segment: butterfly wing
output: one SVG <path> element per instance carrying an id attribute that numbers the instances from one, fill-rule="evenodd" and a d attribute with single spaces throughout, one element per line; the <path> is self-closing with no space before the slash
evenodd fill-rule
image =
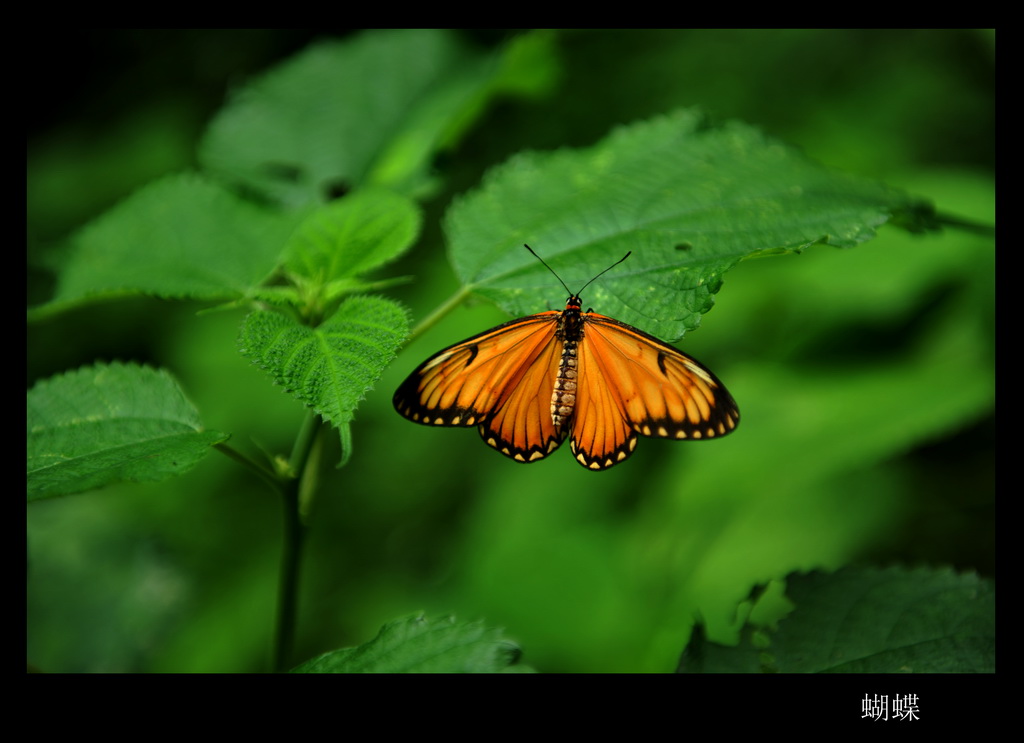
<path id="1" fill-rule="evenodd" d="M 579 390 L 570 441 L 573 454 L 582 465 L 590 469 L 601 470 L 623 461 L 635 448 L 638 435 L 678 439 L 701 439 L 722 436 L 733 430 L 739 422 L 739 411 L 732 397 L 717 378 L 697 361 L 642 331 L 608 317 L 592 313 L 583 313 L 584 336 L 579 345 Z"/>
<path id="2" fill-rule="evenodd" d="M 560 312 L 545 312 L 511 321 L 440 351 L 418 367 L 397 390 L 393 399 L 394 409 L 410 420 L 427 425 L 452 426 L 476 426 L 485 442 L 507 456 L 521 462 L 535 461 L 555 450 L 565 437 L 565 430 L 555 430 L 550 411 L 551 397 L 562 343 L 554 337 Z"/>

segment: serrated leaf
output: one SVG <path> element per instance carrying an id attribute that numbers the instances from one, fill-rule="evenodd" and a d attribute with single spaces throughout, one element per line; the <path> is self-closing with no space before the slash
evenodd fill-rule
<path id="1" fill-rule="evenodd" d="M 429 183 L 429 166 L 437 151 L 452 144 L 479 116 L 487 100 L 501 91 L 517 94 L 546 90 L 554 74 L 550 40 L 540 36 L 532 45 L 513 45 L 514 54 L 483 54 L 468 50 L 451 31 L 421 30 L 368 31 L 344 40 L 323 42 L 311 46 L 243 88 L 209 125 L 199 154 L 206 167 L 284 204 L 318 203 L 334 186 L 382 185 L 410 195 L 422 192 Z"/>
<path id="2" fill-rule="evenodd" d="M 285 251 L 284 266 L 293 279 L 302 284 L 328 288 L 334 285 L 339 291 L 357 285 L 354 279 L 395 259 L 410 247 L 418 235 L 421 223 L 421 214 L 416 204 L 407 198 L 386 189 L 370 187 L 353 192 L 316 210 L 305 219 L 289 240 Z"/>
<path id="3" fill-rule="evenodd" d="M 39 311 L 56 311 L 87 298 L 104 298 L 127 294 L 146 294 L 168 298 L 227 300 L 243 296 L 276 268 L 289 235 L 301 220 L 302 214 L 274 212 L 244 201 L 222 187 L 195 174 L 179 174 L 160 179 L 144 187 L 79 231 L 72 239 L 72 247 L 67 264 L 60 270 L 55 297 Z"/>
<path id="4" fill-rule="evenodd" d="M 256 311 L 247 316 L 242 326 L 239 339 L 239 351 L 270 374 L 274 381 L 336 427 L 341 427 L 351 421 L 357 405 L 385 369 L 408 334 L 408 321 L 405 311 L 395 303 L 380 297 L 358 296 L 345 300 L 334 315 L 315 329 L 302 325 L 292 317 L 273 311 Z"/>
<path id="5" fill-rule="evenodd" d="M 885 570 L 846 569 L 833 574 L 813 573 L 787 578 L 787 597 L 797 605 L 797 610 L 779 624 L 779 631 L 773 636 L 771 650 L 780 672 L 967 673 L 995 672 L 995 601 L 993 584 L 973 574 L 958 574 L 950 570 L 889 568 Z"/>
<path id="6" fill-rule="evenodd" d="M 452 618 L 429 620 L 422 615 L 386 624 L 374 639 L 360 646 L 332 651 L 312 659 L 292 669 L 291 673 L 510 673 L 533 672 L 529 667 L 517 665 L 521 652 L 516 644 L 505 638 L 501 630 L 487 627 L 481 622 L 458 623 Z"/>
<path id="7" fill-rule="evenodd" d="M 196 410 L 167 372 L 129 364 L 112 363 L 86 367 L 39 382 L 27 393 L 27 468 L 29 500 L 81 492 L 121 481 L 157 481 L 189 471 L 209 450 L 212 445 L 228 438 L 228 434 L 203 430 Z"/>
<path id="8" fill-rule="evenodd" d="M 725 272 L 745 257 L 801 249 L 818 242 L 846 248 L 867 240 L 896 212 L 930 213 L 929 208 L 882 184 L 829 170 L 741 122 L 711 125 L 699 112 L 682 111 L 615 130 L 592 148 L 520 154 L 488 174 L 482 187 L 456 202 L 445 217 L 450 256 L 457 275 L 468 288 L 491 299 L 515 316 L 560 306 L 563 292 L 548 271 L 521 247 L 529 243 L 574 292 L 629 251 L 634 255 L 589 287 L 584 300 L 598 310 L 666 339 L 676 339 L 699 324 L 699 316 L 710 309 Z"/>
<path id="9" fill-rule="evenodd" d="M 756 649 L 747 639 L 735 649 L 705 642 L 697 634 L 691 642 L 702 647 L 686 649 L 692 671 L 725 672 L 736 669 L 753 670 L 756 657 L 764 671 L 800 673 L 990 673 L 995 671 L 995 605 L 993 584 L 973 574 L 958 574 L 950 570 L 889 568 L 884 570 L 848 568 L 834 573 L 795 574 L 787 579 L 787 597 L 797 606 L 791 614 L 780 622 L 777 631 L 765 635 L 771 644 Z M 699 667 L 691 667 L 695 657 L 700 657 Z"/>

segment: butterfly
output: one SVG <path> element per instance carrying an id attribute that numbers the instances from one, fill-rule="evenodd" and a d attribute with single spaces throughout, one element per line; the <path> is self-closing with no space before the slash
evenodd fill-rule
<path id="1" fill-rule="evenodd" d="M 395 409 L 405 418 L 424 425 L 476 427 L 486 443 L 517 462 L 530 463 L 548 456 L 568 437 L 574 458 L 588 470 L 603 470 L 624 461 L 635 449 L 639 436 L 694 440 L 720 437 L 737 428 L 739 408 L 721 382 L 703 365 L 653 336 L 618 320 L 583 309 L 579 294 L 597 278 L 629 257 L 630 253 L 595 277 L 575 294 L 555 275 L 569 294 L 564 311 L 552 310 L 515 319 L 448 347 L 425 360 L 399 387 L 392 398 Z M 529 246 L 524 246 L 546 265 Z"/>

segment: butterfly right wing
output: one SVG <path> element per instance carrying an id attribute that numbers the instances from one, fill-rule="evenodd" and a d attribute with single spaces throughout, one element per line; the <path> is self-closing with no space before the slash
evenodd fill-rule
<path id="1" fill-rule="evenodd" d="M 699 362 L 653 336 L 612 318 L 592 313 L 584 313 L 584 339 L 580 344 L 579 391 L 570 444 L 574 455 L 583 466 L 593 470 L 605 469 L 629 458 L 637 443 L 637 435 L 678 440 L 698 440 L 725 436 L 737 427 L 740 417 L 737 405 L 722 383 Z"/>
<path id="2" fill-rule="evenodd" d="M 394 394 L 393 403 L 397 412 L 412 421 L 427 425 L 450 426 L 476 426 L 485 442 L 507 456 L 521 462 L 535 461 L 555 450 L 565 437 L 565 430 L 555 430 L 550 411 L 550 404 L 561 347 L 554 335 L 560 313 L 552 311 L 513 320 L 440 351 L 415 369 Z"/>

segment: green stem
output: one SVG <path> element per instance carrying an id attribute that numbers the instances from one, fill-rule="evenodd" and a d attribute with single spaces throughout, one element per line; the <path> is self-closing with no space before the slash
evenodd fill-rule
<path id="1" fill-rule="evenodd" d="M 308 411 L 297 437 L 289 460 L 290 470 L 295 477 L 301 476 L 310 455 L 316 435 L 320 428 L 320 417 L 312 411 Z"/>
<path id="2" fill-rule="evenodd" d="M 418 324 L 411 332 L 406 344 L 414 340 L 421 334 L 433 326 L 452 310 L 464 301 L 471 294 L 471 287 L 463 287 Z"/>
<path id="3" fill-rule="evenodd" d="M 236 450 L 226 443 L 219 443 L 214 445 L 217 450 L 249 469 L 266 482 L 276 491 L 280 490 L 282 486 L 282 482 L 279 476 L 269 469 L 258 462 L 253 460 L 246 455 Z"/>
<path id="4" fill-rule="evenodd" d="M 302 551 L 306 534 L 306 527 L 300 511 L 300 495 L 307 480 L 316 478 L 315 469 L 317 458 L 311 456 L 321 425 L 320 417 L 309 411 L 297 437 L 289 463 L 292 478 L 288 480 L 283 492 L 284 518 L 284 534 L 279 589 L 278 612 L 273 657 L 273 671 L 284 672 L 290 665 L 290 656 L 294 638 L 297 613 L 299 580 Z"/>
<path id="5" fill-rule="evenodd" d="M 296 621 L 297 605 L 298 579 L 302 547 L 305 535 L 305 529 L 299 517 L 298 506 L 298 480 L 294 480 L 288 484 L 283 500 L 284 512 L 284 537 L 280 575 L 278 611 L 273 661 L 273 671 L 279 673 L 287 670 L 293 642 Z"/>

